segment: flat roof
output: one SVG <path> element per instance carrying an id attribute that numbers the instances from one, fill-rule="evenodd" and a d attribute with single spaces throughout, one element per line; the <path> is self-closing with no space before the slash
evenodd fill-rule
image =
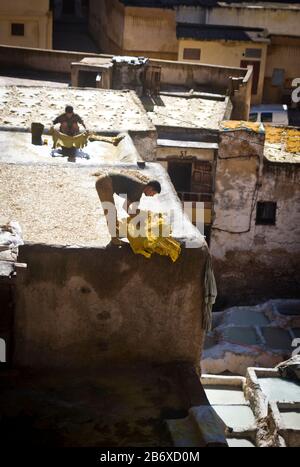
<path id="1" fill-rule="evenodd" d="M 74 109 L 83 119 L 88 129 L 92 131 L 126 131 L 131 130 L 142 131 L 155 130 L 135 92 L 131 91 L 126 91 L 94 89 L 41 87 L 15 86 L 1 86 L 0 91 L 0 126 L 29 129 L 32 122 L 39 122 L 44 124 L 46 128 L 51 126 L 54 118 L 63 113 L 66 105 L 72 105 Z"/>
<path id="2" fill-rule="evenodd" d="M 31 144 L 31 133 L 18 132 L 14 131 L 0 131 L 0 163 L 29 163 L 38 163 L 56 165 L 66 164 L 67 158 L 63 157 L 59 148 L 55 150 L 52 149 L 53 143 L 52 137 L 48 135 L 42 138 L 45 144 L 41 146 Z M 130 137 L 126 133 L 122 133 L 124 139 L 116 146 L 108 142 L 96 141 L 90 142 L 81 150 L 76 150 L 76 164 L 88 166 L 100 164 L 130 163 L 136 164 L 139 159 L 139 155 Z"/>
<path id="3" fill-rule="evenodd" d="M 242 130 L 251 131 L 258 133 L 265 133 L 264 152 L 264 157 L 270 162 L 279 163 L 300 164 L 300 128 L 295 127 L 275 126 L 267 123 L 263 124 L 259 122 L 241 121 L 223 121 L 219 127 L 224 131 L 238 131 Z"/>
<path id="4" fill-rule="evenodd" d="M 217 40 L 235 41 L 258 42 L 271 42 L 266 37 L 264 30 L 260 28 L 242 27 L 199 24 L 195 24 L 177 23 L 176 31 L 178 39 L 190 39 L 210 41 Z"/>
<path id="5" fill-rule="evenodd" d="M 289 0 L 287 3 L 285 0 L 277 1 L 272 0 L 256 1 L 251 2 L 249 1 L 242 2 L 239 0 L 222 0 L 224 1 L 216 0 L 119 0 L 126 6 L 138 7 L 157 8 L 167 8 L 172 9 L 176 7 L 184 6 L 191 7 L 229 7 L 252 8 L 280 8 L 284 9 L 295 8 L 295 9 L 299 8 L 298 0 Z"/>
<path id="6" fill-rule="evenodd" d="M 139 169 L 136 163 L 127 163 L 117 160 L 109 162 L 96 154 L 88 162 L 69 163 L 63 158 L 52 159 L 49 155 L 50 147 L 37 147 L 30 144 L 30 135 L 16 133 L 0 132 L 0 226 L 16 220 L 21 226 L 24 242 L 50 245 L 103 248 L 110 242 L 110 237 L 101 205 L 95 187 L 95 182 L 100 175 L 109 171 L 115 171 L 140 177 L 145 176 L 160 181 L 163 192 L 152 198 L 142 197 L 140 208 L 157 212 L 170 212 L 171 208 L 176 215 L 171 221 L 173 236 L 180 239 L 192 238 L 198 247 L 205 244 L 204 238 L 185 216 L 181 217 L 182 207 L 172 184 L 164 168 L 158 163 L 146 163 L 145 169 Z M 122 210 L 121 198 L 116 198 L 119 216 L 124 217 L 126 212 Z"/>
<path id="7" fill-rule="evenodd" d="M 272 0 L 256 1 L 251 2 L 251 1 L 229 0 L 217 1 L 219 7 L 236 8 L 262 9 L 287 9 L 300 10 L 299 0 L 291 0 L 285 1 L 287 0 L 276 1 Z"/>
<path id="8" fill-rule="evenodd" d="M 300 128 L 295 128 L 280 126 L 276 126 L 265 124 L 265 140 L 264 155 L 269 162 L 288 163 L 300 163 Z"/>
<path id="9" fill-rule="evenodd" d="M 154 125 L 163 126 L 214 129 L 219 129 L 219 123 L 223 120 L 227 106 L 227 101 L 225 98 L 223 101 L 196 97 L 180 97 L 160 94 L 158 102 L 154 103 L 153 111 L 148 112 L 149 117 Z"/>

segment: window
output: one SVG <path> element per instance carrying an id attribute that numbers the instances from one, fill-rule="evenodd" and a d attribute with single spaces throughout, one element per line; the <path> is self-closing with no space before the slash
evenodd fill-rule
<path id="1" fill-rule="evenodd" d="M 11 26 L 11 35 L 16 36 L 24 36 L 24 34 L 25 28 L 23 23 L 12 23 Z"/>
<path id="2" fill-rule="evenodd" d="M 275 68 L 273 69 L 272 80 L 272 85 L 275 86 L 282 86 L 284 83 L 284 77 L 285 73 L 284 69 Z"/>
<path id="3" fill-rule="evenodd" d="M 183 53 L 183 59 L 188 60 L 200 60 L 201 53 L 201 49 L 193 48 L 184 48 Z"/>
<path id="4" fill-rule="evenodd" d="M 275 225 L 276 223 L 276 217 L 277 203 L 275 202 L 258 202 L 257 204 L 256 221 L 256 225 Z"/>
<path id="5" fill-rule="evenodd" d="M 273 115 L 272 112 L 262 112 L 261 115 L 261 122 L 271 122 L 274 120 L 272 119 Z"/>
<path id="6" fill-rule="evenodd" d="M 245 53 L 245 57 L 250 58 L 261 58 L 262 52 L 262 50 L 261 49 L 251 48 L 246 48 Z"/>
<path id="7" fill-rule="evenodd" d="M 258 113 L 253 113 L 255 112 L 251 113 L 250 113 L 249 117 L 249 121 L 253 122 L 257 122 L 258 118 Z"/>

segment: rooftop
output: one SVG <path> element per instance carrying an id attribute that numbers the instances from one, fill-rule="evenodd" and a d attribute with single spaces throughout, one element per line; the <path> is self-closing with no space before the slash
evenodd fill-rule
<path id="1" fill-rule="evenodd" d="M 269 126 L 265 125 L 266 136 L 264 154 L 267 159 L 271 162 L 296 163 L 300 163 L 300 129 L 294 128 L 288 128 Z"/>
<path id="2" fill-rule="evenodd" d="M 30 242 L 39 244 L 84 247 L 104 247 L 109 243 L 110 239 L 103 212 L 95 187 L 97 177 L 110 170 L 125 173 L 130 173 L 138 177 L 145 175 L 160 182 L 162 187 L 161 194 L 153 198 L 142 198 L 141 209 L 157 212 L 169 212 L 171 208 L 180 216 L 172 221 L 173 236 L 179 238 L 193 237 L 196 242 L 204 243 L 204 239 L 188 220 L 182 222 L 180 215 L 182 208 L 168 176 L 163 167 L 156 163 L 147 163 L 145 169 L 139 169 L 130 149 L 131 139 L 127 136 L 119 145 L 119 150 L 107 143 L 90 143 L 82 154 L 90 153 L 90 160 L 77 159 L 77 163 L 67 163 L 65 158 L 59 157 L 51 158 L 51 144 L 43 146 L 32 146 L 29 133 L 2 131 L 0 135 L 0 203 L 1 207 L 0 226 L 13 220 L 18 221 L 22 229 L 24 242 Z M 126 216 L 117 197 L 117 206 L 120 218 Z"/>
<path id="3" fill-rule="evenodd" d="M 220 126 L 224 131 L 245 130 L 259 132 L 265 132 L 264 156 L 268 161 L 278 163 L 300 163 L 300 129 L 298 128 L 278 126 L 278 127 L 271 125 L 245 121 L 223 121 Z"/>
<path id="4" fill-rule="evenodd" d="M 74 109 L 84 120 L 89 130 L 94 131 L 126 131 L 130 130 L 145 131 L 154 129 L 143 107 L 134 91 L 127 91 L 63 88 L 45 87 L 1 86 L 0 91 L 0 126 L 29 129 L 32 122 L 41 122 L 47 127 L 51 126 L 54 118 L 63 112 L 66 104 L 72 105 Z"/>
<path id="5" fill-rule="evenodd" d="M 269 42 L 263 29 L 257 28 L 230 26 L 208 25 L 200 24 L 202 25 L 195 24 L 177 23 L 177 38 L 185 39 L 212 40 L 225 40 L 236 41 Z"/>
<path id="6" fill-rule="evenodd" d="M 163 126 L 197 128 L 218 129 L 221 121 L 223 120 L 228 104 L 226 99 L 210 99 L 188 96 L 184 97 L 180 97 L 164 93 L 159 96 L 159 98 L 154 101 L 153 110 L 148 112 L 148 115 L 154 125 Z"/>
<path id="7" fill-rule="evenodd" d="M 119 0 L 126 6 L 156 8 L 169 8 L 171 9 L 182 6 L 193 7 L 229 7 L 252 8 L 281 8 L 288 9 L 293 8 L 300 9 L 299 0 L 289 0 L 287 3 L 285 0 L 281 0 L 273 1 L 275 0 L 253 1 L 254 2 L 248 1 L 242 2 L 239 0 L 222 0 L 224 1 L 216 0 Z"/>

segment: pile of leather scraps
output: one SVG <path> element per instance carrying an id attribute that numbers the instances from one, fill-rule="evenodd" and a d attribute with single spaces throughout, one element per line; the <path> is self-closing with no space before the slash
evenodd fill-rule
<path id="1" fill-rule="evenodd" d="M 22 237 L 22 231 L 20 225 L 15 221 L 10 222 L 4 225 L 0 225 L 0 260 L 5 261 L 14 261 L 17 259 L 18 251 L 18 247 L 24 244 Z"/>

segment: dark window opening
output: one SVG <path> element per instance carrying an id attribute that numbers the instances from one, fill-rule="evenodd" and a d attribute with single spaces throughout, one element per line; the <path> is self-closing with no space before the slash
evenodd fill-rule
<path id="1" fill-rule="evenodd" d="M 248 48 L 246 48 L 245 53 L 245 57 L 250 58 L 261 58 L 262 54 L 262 49 Z"/>
<path id="2" fill-rule="evenodd" d="M 75 0 L 63 0 L 63 8 L 62 10 L 63 14 L 67 15 L 71 15 L 75 14 Z"/>
<path id="3" fill-rule="evenodd" d="M 258 113 L 250 113 L 249 117 L 249 121 L 253 122 L 257 122 L 258 118 Z"/>
<path id="4" fill-rule="evenodd" d="M 183 59 L 190 60 L 200 60 L 201 53 L 201 49 L 193 48 L 185 48 L 183 51 Z"/>
<path id="5" fill-rule="evenodd" d="M 272 118 L 273 116 L 271 112 L 262 112 L 261 115 L 261 122 L 272 122 Z"/>
<path id="6" fill-rule="evenodd" d="M 276 217 L 277 203 L 275 202 L 258 202 L 257 204 L 256 221 L 256 225 L 275 225 L 276 223 Z"/>
<path id="7" fill-rule="evenodd" d="M 11 26 L 11 35 L 16 36 L 24 36 L 25 32 L 25 28 L 23 23 L 12 23 Z"/>
<path id="8" fill-rule="evenodd" d="M 272 85 L 275 86 L 283 86 L 284 84 L 285 70 L 283 69 L 275 68 L 273 69 L 272 80 Z"/>
<path id="9" fill-rule="evenodd" d="M 192 163 L 180 162 L 168 162 L 168 172 L 172 182 L 177 192 L 187 192 L 191 191 L 191 183 L 192 167 Z"/>
<path id="10" fill-rule="evenodd" d="M 240 64 L 241 67 L 243 68 L 247 68 L 248 64 L 249 65 L 253 66 L 253 73 L 252 90 L 252 94 L 255 95 L 257 94 L 258 88 L 259 79 L 260 73 L 260 61 L 256 61 L 242 60 Z"/>
<path id="11" fill-rule="evenodd" d="M 98 73 L 96 72 L 84 71 L 80 71 L 79 74 L 78 79 L 78 83 L 79 87 L 96 87 Z"/>

